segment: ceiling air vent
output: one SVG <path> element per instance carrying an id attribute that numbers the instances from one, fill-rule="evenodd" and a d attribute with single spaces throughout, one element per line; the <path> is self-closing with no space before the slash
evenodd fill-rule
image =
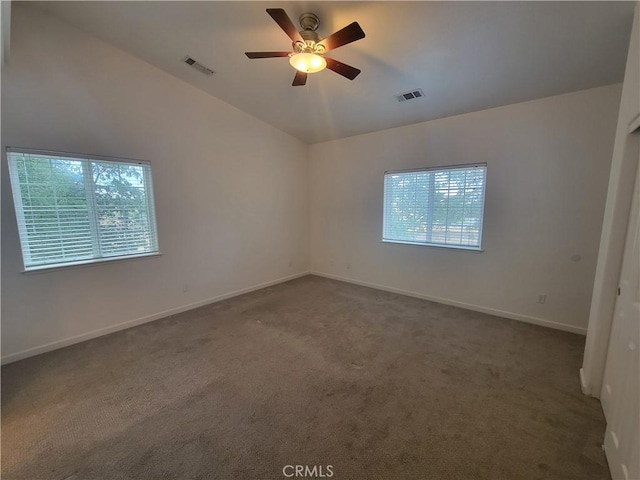
<path id="1" fill-rule="evenodd" d="M 398 102 L 403 102 L 405 101 L 424 97 L 424 92 L 420 89 L 416 89 L 414 90 L 402 93 L 395 95 L 395 99 L 396 98 Z"/>
<path id="2" fill-rule="evenodd" d="M 201 64 L 192 58 L 188 56 L 184 59 L 185 63 L 197 70 L 201 73 L 206 75 L 208 76 L 212 76 L 215 72 L 211 69 Z"/>

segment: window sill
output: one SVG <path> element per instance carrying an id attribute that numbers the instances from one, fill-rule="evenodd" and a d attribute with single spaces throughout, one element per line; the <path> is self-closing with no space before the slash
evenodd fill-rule
<path id="1" fill-rule="evenodd" d="M 396 244 L 412 246 L 425 247 L 431 247 L 449 249 L 459 250 L 464 251 L 475 253 L 481 253 L 485 250 L 481 247 L 474 247 L 464 246 L 450 245 L 440 244 L 426 243 L 403 241 L 382 239 L 380 243 L 389 244 Z"/>
<path id="2" fill-rule="evenodd" d="M 94 266 L 107 263 L 115 263 L 124 262 L 162 256 L 161 252 L 155 252 L 136 255 L 125 256 L 110 258 L 103 258 L 65 264 L 53 264 L 26 268 L 21 272 L 28 275 L 31 274 L 37 274 L 63 270 Z"/>

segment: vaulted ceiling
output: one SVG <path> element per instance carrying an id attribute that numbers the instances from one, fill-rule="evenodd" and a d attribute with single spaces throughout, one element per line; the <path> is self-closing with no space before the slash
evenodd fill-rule
<path id="1" fill-rule="evenodd" d="M 40 8 L 277 127 L 309 144 L 613 83 L 622 81 L 635 2 L 550 2 L 412 2 L 390 1 L 365 2 L 329 1 L 271 2 L 111 1 L 27 2 L 31 8 Z M 313 12 L 321 18 L 318 33 L 324 37 L 354 21 L 359 22 L 367 37 L 333 51 L 331 57 L 363 70 L 353 82 L 327 70 L 309 76 L 306 86 L 291 87 L 295 71 L 285 58 L 249 60 L 243 52 L 291 50 L 291 41 L 266 12 L 266 8 L 284 8 L 297 26 L 300 13 Z M 188 55 L 216 71 L 212 77 L 204 76 L 182 61 Z M 394 95 L 421 87 L 424 98 L 399 103 Z"/>

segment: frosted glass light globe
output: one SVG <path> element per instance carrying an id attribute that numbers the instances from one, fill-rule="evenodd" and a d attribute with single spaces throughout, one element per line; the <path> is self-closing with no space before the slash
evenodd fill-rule
<path id="1" fill-rule="evenodd" d="M 326 68 L 326 60 L 322 56 L 311 53 L 300 53 L 290 56 L 290 63 L 295 69 L 305 73 L 316 73 Z"/>

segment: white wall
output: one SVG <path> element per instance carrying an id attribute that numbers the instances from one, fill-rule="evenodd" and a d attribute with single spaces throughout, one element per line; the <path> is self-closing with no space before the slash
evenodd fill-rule
<path id="1" fill-rule="evenodd" d="M 640 112 L 640 3 L 637 3 L 629 47 L 613 153 L 605 211 L 592 299 L 581 378 L 583 391 L 587 394 L 600 397 L 615 303 L 629 215 L 640 146 L 640 133 L 629 133 L 629 124 Z"/>
<path id="2" fill-rule="evenodd" d="M 290 136 L 93 37 L 27 7 L 13 5 L 11 59 L 2 71 L 2 354 L 4 360 L 13 360 L 115 329 L 122 322 L 150 318 L 181 307 L 308 271 L 308 169 L 307 146 Z M 152 161 L 161 257 L 32 274 L 21 273 L 21 257 L 4 152 L 6 146 L 25 147 L 143 159 Z M 184 283 L 190 284 L 188 293 L 182 293 Z"/>
<path id="3" fill-rule="evenodd" d="M 449 303 L 582 333 L 586 332 L 621 86 L 612 85 L 314 145 L 310 146 L 311 210 L 311 268 L 313 272 L 401 291 Z M 440 248 L 381 243 L 382 219 L 382 184 L 384 171 L 417 167 L 461 164 L 485 161 L 488 165 L 483 252 L 478 253 Z M 536 304 L 538 292 L 547 294 L 546 305 Z M 573 262 L 570 258 L 574 252 L 582 256 L 581 262 Z"/>

